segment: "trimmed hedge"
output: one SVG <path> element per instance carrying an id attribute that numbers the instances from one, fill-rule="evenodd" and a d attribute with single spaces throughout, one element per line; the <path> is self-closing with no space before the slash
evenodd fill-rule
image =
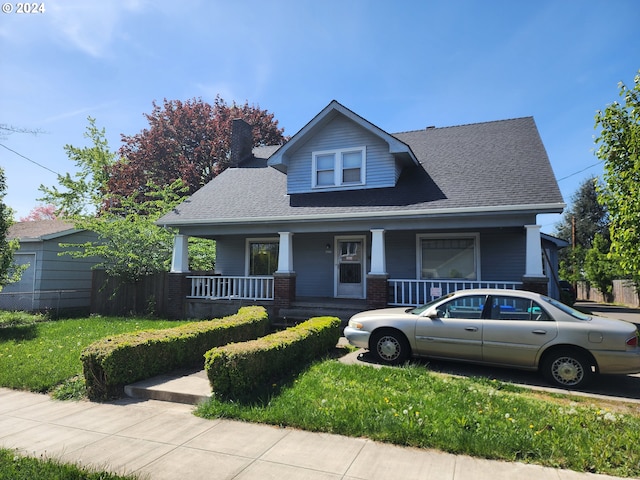
<path id="1" fill-rule="evenodd" d="M 247 342 L 230 344 L 212 349 L 205 354 L 205 369 L 214 393 L 224 398 L 247 398 L 271 384 L 274 380 L 282 378 L 298 370 L 336 346 L 340 336 L 341 321 L 335 317 L 316 317 L 296 326 Z"/>
<path id="2" fill-rule="evenodd" d="M 262 306 L 242 307 L 237 314 L 222 318 L 186 324 L 173 328 L 135 332 L 105 338 L 86 347 L 81 354 L 84 375 L 89 399 L 100 400 L 121 396 L 124 385 L 180 368 L 196 367 L 203 364 L 205 353 L 215 346 L 255 339 L 268 333 L 270 327 L 267 312 Z"/>

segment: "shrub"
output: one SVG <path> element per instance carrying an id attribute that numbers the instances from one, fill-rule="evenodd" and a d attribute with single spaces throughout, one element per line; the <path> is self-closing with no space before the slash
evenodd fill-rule
<path id="1" fill-rule="evenodd" d="M 81 357 L 89 399 L 99 400 L 118 396 L 122 394 L 124 385 L 180 368 L 196 367 L 203 364 L 205 353 L 213 347 L 257 338 L 268 333 L 269 326 L 268 315 L 263 307 L 242 307 L 237 314 L 220 319 L 190 323 L 169 329 L 140 331 L 106 338 L 92 344 L 83 350 Z"/>
<path id="2" fill-rule="evenodd" d="M 285 377 L 335 347 L 340 336 L 340 319 L 333 317 L 316 317 L 291 328 L 251 341 L 231 344 L 215 348 L 206 353 L 205 369 L 214 392 L 222 397 L 229 398 L 245 398 L 256 391 L 260 391 L 277 379 Z"/>

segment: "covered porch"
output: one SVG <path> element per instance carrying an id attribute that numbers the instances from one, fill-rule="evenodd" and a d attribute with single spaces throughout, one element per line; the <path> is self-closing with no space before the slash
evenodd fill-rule
<path id="1" fill-rule="evenodd" d="M 503 280 L 423 278 L 417 272 L 415 278 L 404 278 L 388 271 L 387 264 L 389 244 L 386 229 L 370 229 L 366 235 L 335 235 L 335 241 L 319 240 L 325 252 L 316 252 L 317 263 L 310 261 L 309 249 L 303 250 L 309 238 L 290 232 L 277 232 L 277 267 L 271 275 L 252 275 L 248 271 L 243 275 L 227 275 L 223 271 L 212 274 L 197 274 L 188 270 L 188 236 L 180 235 L 175 236 L 171 275 L 174 284 L 179 285 L 174 289 L 175 316 L 190 316 L 208 307 L 257 303 L 264 305 L 274 318 L 298 318 L 304 312 L 319 312 L 326 315 L 334 311 L 344 314 L 343 310 L 358 311 L 389 306 L 418 306 L 455 290 L 477 288 L 527 289 L 547 293 L 548 279 L 543 270 L 543 256 L 539 225 L 525 225 L 524 232 L 526 251 L 525 274 L 518 279 Z M 302 275 L 319 277 L 324 284 L 335 282 L 333 289 L 316 290 L 318 295 L 308 294 L 313 290 L 305 286 L 306 279 L 299 279 Z M 323 277 L 308 265 L 318 265 L 320 261 L 333 264 L 333 281 L 328 274 Z M 296 264 L 302 267 L 298 274 L 294 268 L 294 237 L 297 235 L 300 240 L 296 250 Z M 199 305 L 198 309 L 186 308 L 186 304 Z"/>

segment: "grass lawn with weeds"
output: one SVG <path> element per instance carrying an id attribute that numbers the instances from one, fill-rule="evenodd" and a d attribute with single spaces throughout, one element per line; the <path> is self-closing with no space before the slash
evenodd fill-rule
<path id="1" fill-rule="evenodd" d="M 640 414 L 601 405 L 596 400 L 579 397 L 545 395 L 498 381 L 479 378 L 456 378 L 428 371 L 423 365 L 410 365 L 398 368 L 345 365 L 333 360 L 327 360 L 314 365 L 295 379 L 283 385 L 274 385 L 274 390 L 268 398 L 252 403 L 221 401 L 214 399 L 200 406 L 196 413 L 205 418 L 224 417 L 338 434 L 421 448 L 434 448 L 448 452 L 509 461 L 520 461 L 553 467 L 631 477 L 640 477 Z"/>
<path id="2" fill-rule="evenodd" d="M 48 479 L 81 480 L 134 480 L 138 477 L 132 476 L 121 476 L 105 472 L 90 470 L 59 462 L 53 459 L 27 457 L 7 449 L 0 449 L 0 480 L 44 480 Z"/>
<path id="3" fill-rule="evenodd" d="M 84 381 L 80 356 L 83 349 L 98 339 L 122 333 L 142 330 L 174 327 L 186 322 L 150 319 L 91 316 L 86 318 L 55 320 L 48 321 L 42 316 L 19 313 L 4 312 L 0 314 L 0 386 L 44 393 L 57 389 L 59 398 L 78 398 L 84 394 Z"/>

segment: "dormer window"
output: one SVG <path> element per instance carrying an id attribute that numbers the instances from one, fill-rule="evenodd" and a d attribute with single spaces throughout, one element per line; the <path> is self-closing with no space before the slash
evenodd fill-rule
<path id="1" fill-rule="evenodd" d="M 356 186 L 365 184 L 366 147 L 358 147 L 356 148 L 313 152 L 313 169 L 312 184 L 313 188 L 323 188 Z"/>

